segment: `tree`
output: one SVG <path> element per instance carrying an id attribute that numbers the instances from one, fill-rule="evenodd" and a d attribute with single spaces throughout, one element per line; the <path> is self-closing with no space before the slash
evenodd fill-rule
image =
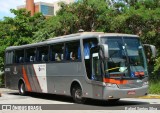
<path id="1" fill-rule="evenodd" d="M 57 15 L 52 17 L 53 18 L 48 19 L 44 22 L 45 26 L 42 27 L 45 27 L 41 29 L 37 32 L 36 36 L 39 36 L 38 40 L 44 38 L 42 37 L 43 35 L 45 40 L 46 39 L 50 37 L 48 36 L 54 36 L 65 35 L 75 33 L 77 33 L 79 29 L 83 29 L 85 31 L 102 31 L 106 30 L 106 28 L 105 26 L 109 25 L 107 22 L 106 15 L 109 10 L 108 6 L 105 1 L 102 0 L 97 3 L 97 0 L 85 0 L 81 1 L 71 4 L 68 5 L 62 2 L 61 2 L 58 4 L 62 7 L 61 8 L 57 13 Z M 47 32 L 46 30 L 47 28 Z"/>
<path id="2" fill-rule="evenodd" d="M 72 4 L 66 4 L 62 2 L 59 3 L 61 9 L 56 13 L 58 14 L 46 20 L 42 14 L 37 14 L 30 18 L 30 12 L 23 9 L 19 10 L 11 10 L 16 16 L 13 18 L 6 17 L 4 21 L 0 21 L 0 35 L 1 36 L 0 40 L 0 44 L 5 46 L 0 46 L 0 53 L 2 61 L 3 63 L 4 50 L 7 46 L 27 44 L 29 43 L 43 41 L 51 37 L 70 34 L 77 33 L 79 29 L 83 29 L 85 31 L 97 31 L 123 33 L 135 34 L 139 35 L 143 43 L 155 44 L 159 51 L 160 45 L 159 46 L 160 40 L 160 0 L 77 0 L 79 1 Z M 156 70 L 160 69 L 159 62 L 157 64 Z"/>
<path id="3" fill-rule="evenodd" d="M 35 14 L 32 18 L 30 15 L 30 12 L 29 12 L 24 9 L 17 10 L 13 9 L 11 9 L 11 13 L 14 13 L 15 15 L 15 17 L 13 18 L 9 17 L 5 17 L 3 21 L 0 21 L 0 46 L 0 70 L 3 70 L 4 68 L 4 52 L 6 48 L 6 47 L 10 46 L 14 46 L 26 44 L 32 43 L 34 39 L 33 40 L 33 35 L 34 35 L 36 31 L 38 31 L 40 23 L 44 21 L 44 19 L 45 19 L 43 15 L 39 13 Z"/>

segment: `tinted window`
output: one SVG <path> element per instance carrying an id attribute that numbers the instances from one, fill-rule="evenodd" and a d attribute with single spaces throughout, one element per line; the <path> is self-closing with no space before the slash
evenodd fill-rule
<path id="1" fill-rule="evenodd" d="M 15 53 L 15 63 L 23 63 L 24 61 L 24 50 L 16 50 Z"/>
<path id="2" fill-rule="evenodd" d="M 13 51 L 10 51 L 6 52 L 6 59 L 5 60 L 6 64 L 13 64 L 14 59 L 13 61 L 14 57 L 14 52 Z"/>
<path id="3" fill-rule="evenodd" d="M 36 49 L 34 48 L 29 48 L 31 49 L 26 49 L 26 57 L 25 61 L 28 62 L 35 62 L 36 60 Z"/>
<path id="4" fill-rule="evenodd" d="M 45 47 L 41 47 L 37 48 L 37 61 L 43 62 L 48 61 L 48 46 L 43 46 Z"/>
<path id="5" fill-rule="evenodd" d="M 65 59 L 68 60 L 72 61 L 80 59 L 79 60 L 81 59 L 80 43 L 80 41 L 73 41 L 75 42 L 70 42 L 66 43 L 65 48 Z"/>
<path id="6" fill-rule="evenodd" d="M 88 39 L 84 39 L 83 43 L 84 49 L 84 58 L 86 59 L 90 59 L 90 50 L 91 48 L 96 46 L 98 43 L 98 42 L 97 38 L 90 38 Z"/>
<path id="7" fill-rule="evenodd" d="M 52 45 L 50 51 L 51 49 L 50 56 L 50 60 L 53 61 L 62 61 L 64 58 L 64 44 L 55 44 L 57 45 Z"/>

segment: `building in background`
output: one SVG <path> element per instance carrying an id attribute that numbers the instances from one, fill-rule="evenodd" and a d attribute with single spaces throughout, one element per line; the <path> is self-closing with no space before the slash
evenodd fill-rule
<path id="1" fill-rule="evenodd" d="M 34 3 L 34 0 L 26 0 L 26 5 L 22 5 L 17 7 L 17 9 L 25 8 L 29 11 L 31 11 L 31 15 L 32 17 L 35 13 L 40 12 L 46 17 L 52 16 L 57 14 L 55 13 L 61 8 L 58 6 L 58 2 L 62 1 L 66 3 L 67 4 L 72 3 L 78 1 L 76 0 L 60 0 L 56 2 L 50 3 L 42 2 L 38 2 Z"/>

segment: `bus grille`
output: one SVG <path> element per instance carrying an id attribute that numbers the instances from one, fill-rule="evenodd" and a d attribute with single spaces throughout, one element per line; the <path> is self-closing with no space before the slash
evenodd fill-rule
<path id="1" fill-rule="evenodd" d="M 123 84 L 118 85 L 119 89 L 124 89 L 137 88 L 142 87 L 143 84 L 141 83 L 133 83 L 131 84 L 125 84 L 121 85 Z"/>

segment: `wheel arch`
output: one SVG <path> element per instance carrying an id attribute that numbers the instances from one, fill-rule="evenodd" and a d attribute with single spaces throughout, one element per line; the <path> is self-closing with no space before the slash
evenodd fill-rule
<path id="1" fill-rule="evenodd" d="M 79 80 L 75 79 L 71 82 L 70 89 L 70 94 L 72 97 L 72 88 L 77 85 L 79 85 L 81 88 L 83 93 L 83 88 L 81 82 Z"/>

